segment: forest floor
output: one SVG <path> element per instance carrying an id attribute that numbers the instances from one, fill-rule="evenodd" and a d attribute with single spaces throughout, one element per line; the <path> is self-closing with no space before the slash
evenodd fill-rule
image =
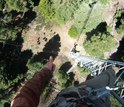
<path id="1" fill-rule="evenodd" d="M 72 66 L 74 64 L 74 60 L 71 58 L 70 53 L 73 47 L 74 47 L 74 43 L 77 41 L 77 37 L 76 39 L 72 38 L 68 35 L 68 31 L 70 27 L 73 23 L 74 22 L 67 22 L 66 24 L 62 25 L 58 25 L 54 26 L 50 29 L 46 29 L 45 27 L 41 27 L 41 29 L 36 29 L 37 25 L 35 21 L 30 24 L 29 25 L 29 30 L 25 32 L 23 32 L 24 37 L 23 35 L 24 41 L 22 51 L 27 50 L 32 50 L 32 51 L 34 55 L 39 53 L 42 52 L 43 52 L 44 48 L 49 41 L 53 40 L 53 42 L 55 41 L 51 38 L 54 38 L 56 34 L 57 35 L 59 36 L 60 40 L 58 40 L 61 46 L 60 46 L 58 51 L 59 51 L 56 58 L 55 58 L 54 62 L 56 66 L 56 70 L 54 71 L 58 71 L 61 66 L 66 62 L 70 62 Z M 60 90 L 57 86 L 58 90 L 54 90 L 54 91 L 50 93 L 50 95 L 48 99 L 45 99 L 44 96 L 41 96 L 41 99 L 38 107 L 48 107 L 49 103 L 54 99 L 57 94 L 61 89 Z M 87 55 L 84 48 L 83 47 L 83 43 L 86 37 L 85 35 L 81 35 L 78 43 L 77 50 L 79 50 L 82 55 Z M 75 81 L 79 81 L 79 83 L 85 81 L 86 76 L 85 74 L 84 78 L 78 70 L 80 70 L 76 68 L 72 71 L 75 75 L 74 76 Z M 107 15 L 106 20 L 108 21 L 108 25 L 110 23 L 112 18 L 111 17 L 113 13 L 114 15 L 115 10 L 113 10 L 113 6 L 110 12 L 112 13 L 106 13 L 109 14 L 109 19 L 107 14 L 106 17 Z M 46 50 L 50 53 L 52 53 L 51 48 L 49 52 L 49 50 Z M 53 53 L 56 53 L 54 50 Z M 117 38 L 118 40 L 118 35 Z M 54 48 L 53 46 L 52 48 Z"/>
<path id="2" fill-rule="evenodd" d="M 56 66 L 56 71 L 66 62 L 70 62 L 72 66 L 74 64 L 74 60 L 71 58 L 70 54 L 72 47 L 73 49 L 74 43 L 78 40 L 73 38 L 72 38 L 68 35 L 68 31 L 71 25 L 72 25 L 71 22 L 66 23 L 65 25 L 57 26 L 53 26 L 51 30 L 50 28 L 49 30 L 44 28 L 44 26 L 42 29 L 38 30 L 34 29 L 36 28 L 35 23 L 34 21 L 31 25 L 30 23 L 30 27 L 29 31 L 25 32 L 23 32 L 24 34 L 24 41 L 22 51 L 29 49 L 31 49 L 34 55 L 35 54 L 42 52 L 44 48 L 46 43 L 50 41 L 55 35 L 59 35 L 60 39 L 60 41 L 59 41 L 61 45 L 60 50 L 58 55 L 55 59 L 54 62 Z M 80 39 L 78 43 L 78 45 L 76 49 L 80 51 L 81 54 L 86 55 L 86 53 L 83 47 L 83 42 L 85 39 L 85 35 L 81 35 Z M 79 83 L 85 81 L 85 77 L 82 77 L 82 76 L 76 67 L 72 72 L 75 74 L 74 79 L 77 81 L 79 81 Z M 41 102 L 40 101 L 39 107 L 42 105 L 43 107 L 47 107 L 48 102 L 45 103 L 44 100 L 40 100 Z M 51 93 L 51 98 L 49 99 L 52 99 L 56 96 L 57 92 L 55 91 Z M 42 97 L 41 97 L 42 99 L 44 98 Z M 49 100 L 50 103 L 51 100 Z"/>
<path id="3" fill-rule="evenodd" d="M 54 62 L 56 65 L 57 69 L 61 67 L 60 66 L 68 60 L 68 61 L 72 63 L 73 66 L 74 62 L 71 57 L 70 54 L 72 47 L 73 49 L 74 44 L 77 40 L 77 37 L 76 39 L 72 38 L 68 35 L 68 31 L 71 25 L 71 22 L 69 22 L 64 25 L 58 26 L 53 26 L 52 29 L 47 30 L 43 27 L 42 29 L 37 31 L 36 29 L 35 31 L 35 24 L 31 25 L 33 24 L 30 25 L 30 30 L 26 32 L 25 32 L 24 36 L 25 34 L 24 41 L 22 51 L 29 49 L 31 49 L 34 55 L 35 54 L 42 52 L 43 49 L 46 43 L 57 34 L 59 35 L 60 39 L 60 43 L 61 45 L 59 53 Z M 85 35 L 81 35 L 79 42 L 78 43 L 78 47 L 77 45 L 76 49 L 79 50 L 82 55 L 86 55 L 86 53 L 83 47 L 83 42 L 85 39 Z M 81 77 L 76 77 L 76 79 L 78 79 L 81 83 L 82 79 Z M 47 39 L 45 42 L 44 38 Z M 80 75 L 75 75 L 78 76 Z"/>

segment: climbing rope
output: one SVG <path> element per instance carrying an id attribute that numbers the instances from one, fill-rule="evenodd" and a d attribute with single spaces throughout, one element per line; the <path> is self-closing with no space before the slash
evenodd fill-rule
<path id="1" fill-rule="evenodd" d="M 84 24 L 81 29 L 78 37 L 75 43 L 74 44 L 73 48 L 72 49 L 72 50 L 76 50 L 76 46 L 77 46 L 79 41 L 81 37 L 81 35 L 84 29 L 85 29 L 88 22 L 91 14 L 93 10 L 94 6 L 95 5 L 97 1 L 95 1 L 88 6 L 90 6 L 90 10 L 88 12 L 87 17 L 84 22 Z"/>

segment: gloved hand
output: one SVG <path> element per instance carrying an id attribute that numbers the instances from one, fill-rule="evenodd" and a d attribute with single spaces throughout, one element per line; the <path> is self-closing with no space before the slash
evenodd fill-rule
<path id="1" fill-rule="evenodd" d="M 55 64 L 53 64 L 53 58 L 54 57 L 50 56 L 48 61 L 44 67 L 45 68 L 51 71 L 54 71 L 55 69 Z"/>

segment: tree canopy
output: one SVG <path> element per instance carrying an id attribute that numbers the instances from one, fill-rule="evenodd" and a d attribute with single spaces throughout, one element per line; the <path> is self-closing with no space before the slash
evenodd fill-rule
<path id="1" fill-rule="evenodd" d="M 115 28 L 116 34 L 118 33 L 122 35 L 124 34 L 124 12 L 120 9 L 116 11 L 113 15 L 110 14 L 112 21 L 115 21 L 115 26 L 106 26 L 108 25 L 104 21 L 104 13 L 112 0 L 0 0 L 0 82 L 1 80 L 0 89 L 0 99 L 11 99 L 11 96 L 21 84 L 23 82 L 28 79 L 32 78 L 34 73 L 41 70 L 49 57 L 49 56 L 53 56 L 54 60 L 58 56 L 60 52 L 68 58 L 66 51 L 68 51 L 68 47 L 70 48 L 71 46 L 66 46 L 71 43 L 75 40 L 75 38 L 83 33 L 86 37 L 86 39 L 82 37 L 84 40 L 82 47 L 84 47 L 87 54 L 96 57 L 101 58 L 105 58 L 105 52 L 110 52 L 112 48 L 116 45 L 115 37 L 111 35 L 111 31 Z M 70 62 L 65 62 L 57 71 L 54 75 L 55 79 L 55 83 L 61 88 L 66 88 L 70 86 L 73 86 L 75 81 L 74 74 L 67 75 L 66 71 L 67 72 L 72 66 Z M 63 32 L 63 34 L 68 34 L 72 38 L 72 42 L 71 41 L 67 45 L 65 41 L 66 48 L 60 48 L 63 44 L 60 43 L 67 38 L 61 37 L 61 32 L 59 35 L 55 28 L 51 29 L 52 24 L 57 25 L 62 25 L 67 28 L 68 28 L 68 32 Z M 85 77 L 89 73 L 89 69 L 84 69 L 78 68 Z M 48 89 L 52 89 L 52 86 L 50 82 L 45 90 L 45 94 L 51 91 Z M 121 56 L 123 56 L 123 44 L 121 48 Z M 28 49 L 24 51 L 22 48 L 23 46 Z M 43 42 L 44 48 L 42 48 L 41 39 Z M 30 39 L 27 43 L 25 42 L 27 38 Z M 62 62 L 67 59 L 62 57 Z M 31 41 L 30 46 L 27 45 L 29 41 Z M 33 44 L 34 40 L 36 43 L 36 45 Z M 32 31 L 36 32 L 32 35 Z M 30 31 L 27 30 L 31 30 L 31 34 Z"/>
<path id="2" fill-rule="evenodd" d="M 23 42 L 22 33 L 23 30 L 27 25 L 29 21 L 30 20 L 28 16 L 26 16 L 29 10 L 30 10 L 31 13 L 31 8 L 33 8 L 33 1 L 29 0 L 0 0 L 0 58 L 0 82 L 1 80 L 0 89 L 0 100 L 2 99 L 6 99 L 6 97 L 8 101 L 13 92 L 11 91 L 16 91 L 16 89 L 20 84 L 23 80 L 24 82 L 25 74 L 27 69 L 26 65 L 27 61 L 26 60 L 28 59 L 23 57 L 27 55 L 27 52 L 30 57 L 30 53 L 29 51 L 21 52 L 22 42 Z M 31 18 L 33 16 L 32 14 Z M 0 102 L 1 104 L 1 100 Z M 23 64 L 20 64 L 21 63 Z"/>
<path id="3" fill-rule="evenodd" d="M 91 38 L 90 40 L 86 40 L 83 44 L 83 45 L 85 49 L 88 54 L 95 57 L 104 59 L 104 53 L 111 50 L 116 44 L 116 42 L 114 38 L 109 34 L 102 34 L 100 33 L 97 35 L 94 34 Z"/>
<path id="4" fill-rule="evenodd" d="M 25 14 L 28 10 L 29 9 L 32 7 L 33 7 L 33 2 L 30 0 L 15 0 L 17 1 L 13 0 L 0 0 L 0 39 L 6 40 L 9 39 L 14 39 L 18 36 L 16 34 L 22 30 L 21 22 L 19 21 L 23 21 L 24 16 Z M 24 25 L 23 26 L 24 28 Z"/>
<path id="5" fill-rule="evenodd" d="M 78 29 L 78 33 L 85 33 L 90 31 L 94 28 L 101 22 L 103 21 L 103 13 L 107 3 L 112 0 L 108 0 L 76 0 L 70 0 L 66 1 L 60 0 L 41 0 L 40 3 L 39 7 L 41 12 L 41 15 L 48 21 L 52 21 L 57 23 L 60 24 L 67 22 L 69 20 L 73 20 L 74 22 L 74 26 Z"/>
<path id="6" fill-rule="evenodd" d="M 31 6 L 32 7 L 33 6 L 33 2 L 30 0 L 15 0 L 17 1 L 13 0 L 3 0 L 1 1 L 6 2 L 6 7 L 3 7 L 10 11 L 13 10 L 17 11 L 18 12 L 23 12 L 27 10 L 29 6 L 30 7 Z"/>

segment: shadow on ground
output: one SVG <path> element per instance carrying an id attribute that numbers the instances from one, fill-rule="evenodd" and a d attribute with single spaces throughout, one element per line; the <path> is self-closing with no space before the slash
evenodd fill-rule
<path id="1" fill-rule="evenodd" d="M 118 47 L 116 52 L 111 55 L 110 58 L 112 60 L 119 61 L 123 62 L 124 60 L 124 38 L 122 38 L 122 39 L 119 44 L 120 44 L 119 47 Z"/>
<path id="2" fill-rule="evenodd" d="M 21 33 L 18 33 L 17 36 L 17 38 L 13 41 L 10 39 L 6 41 L 4 42 L 6 43 L 0 43 L 0 55 L 1 71 L 0 71 L 3 76 L 3 78 L 5 81 L 5 83 L 8 83 L 9 80 L 13 80 L 14 79 L 20 74 L 25 74 L 27 72 L 28 68 L 27 69 L 26 65 L 28 61 L 28 58 L 29 60 L 32 56 L 32 52 L 31 50 L 27 50 L 23 52 L 21 52 L 21 51 L 23 40 L 21 36 Z M 1 77 L 0 79 L 2 79 Z"/>
<path id="3" fill-rule="evenodd" d="M 124 38 L 123 37 L 121 41 L 120 42 L 120 43 L 119 47 L 118 47 L 116 52 L 111 55 L 109 59 L 112 60 L 117 61 L 124 62 Z M 123 70 L 120 70 L 117 74 L 117 78 L 120 74 L 121 73 L 123 72 Z M 123 80 L 124 78 L 124 73 L 120 78 Z M 118 67 L 120 67 L 119 65 Z"/>
<path id="4" fill-rule="evenodd" d="M 71 62 L 65 62 L 59 69 L 59 70 L 64 72 L 65 73 L 72 67 Z"/>
<path id="5" fill-rule="evenodd" d="M 98 36 L 97 35 L 99 36 L 99 32 L 101 35 L 107 33 L 107 27 L 106 29 L 107 24 L 105 22 L 101 22 L 96 28 L 91 31 L 86 33 L 87 37 L 86 40 L 91 40 L 92 36 L 94 35 Z"/>
<path id="6" fill-rule="evenodd" d="M 49 58 L 51 56 L 52 56 L 54 60 L 55 60 L 55 59 L 58 55 L 58 54 L 60 51 L 61 44 L 60 41 L 60 36 L 57 34 L 53 36 L 45 45 L 43 49 L 43 52 L 38 53 L 37 55 L 33 56 L 32 61 L 32 63 L 37 62 L 43 62 L 43 64 L 45 64 Z"/>
<path id="7" fill-rule="evenodd" d="M 66 83 L 64 83 L 64 87 L 68 87 L 72 85 L 73 85 L 74 81 L 74 76 L 76 75 L 72 72 L 68 74 L 67 73 L 67 72 L 72 66 L 71 62 L 66 62 L 59 68 L 58 72 L 60 76 L 61 75 L 60 77 L 63 77 L 59 79 L 61 80 L 59 81 L 61 81 L 62 78 L 62 81 L 65 79 L 66 81 Z"/>
<path id="8" fill-rule="evenodd" d="M 23 28 L 27 27 L 28 24 L 32 22 L 32 19 L 33 21 L 36 17 L 36 12 L 32 11 L 32 9 L 30 9 L 26 12 L 25 12 L 24 16 L 20 21 L 19 19 L 18 23 L 15 23 L 19 25 L 19 27 Z"/>
<path id="9" fill-rule="evenodd" d="M 33 54 L 31 50 L 26 50 L 22 52 L 21 51 L 23 40 L 22 35 L 22 31 L 36 16 L 36 12 L 32 11 L 32 9 L 29 9 L 26 13 L 25 11 L 24 17 L 22 12 L 18 12 L 14 11 L 9 12 L 12 16 L 12 20 L 1 27 L 8 29 L 6 31 L 6 33 L 8 34 L 4 34 L 5 37 L 7 35 L 6 40 L 0 39 L 0 75 L 0 80 L 2 84 L 0 86 L 0 99 L 4 99 L 10 97 L 8 96 L 12 94 L 11 92 L 17 89 L 20 84 L 21 83 L 23 82 L 25 78 L 25 74 L 26 74 L 28 69 L 26 65 L 27 65 L 28 60 L 32 57 Z M 1 13 L 0 13 L 2 18 L 3 16 L 7 14 Z M 13 37 L 11 36 L 15 36 L 14 40 L 10 39 Z M 15 35 L 9 34 L 12 33 L 13 33 L 14 30 Z M 8 30 L 12 31 L 13 32 L 8 33 L 9 32 Z M 24 76 L 21 79 L 20 75 Z M 12 80 L 16 80 L 16 82 L 14 81 Z M 5 86 L 7 87 L 4 87 Z"/>
<path id="10" fill-rule="evenodd" d="M 41 0 L 32 0 L 34 4 L 34 6 L 38 6 L 40 1 Z"/>

